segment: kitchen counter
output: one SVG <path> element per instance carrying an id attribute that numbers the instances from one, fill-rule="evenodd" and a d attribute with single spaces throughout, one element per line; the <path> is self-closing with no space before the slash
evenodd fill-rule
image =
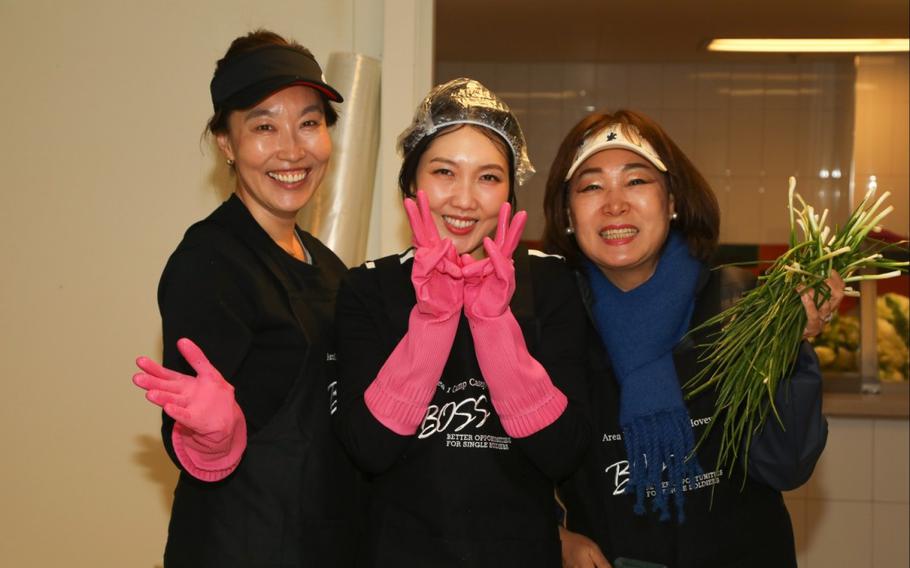
<path id="1" fill-rule="evenodd" d="M 881 392 L 874 394 L 868 394 L 861 392 L 859 379 L 855 378 L 846 378 L 824 377 L 823 412 L 827 416 L 866 418 L 887 418 L 907 420 L 910 416 L 910 383 L 881 383 Z"/>

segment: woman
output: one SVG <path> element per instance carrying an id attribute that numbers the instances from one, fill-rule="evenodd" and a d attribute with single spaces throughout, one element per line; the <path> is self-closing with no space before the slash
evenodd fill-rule
<path id="1" fill-rule="evenodd" d="M 417 111 L 412 126 L 398 139 L 404 158 L 399 179 L 414 237 L 414 249 L 354 268 L 342 283 L 337 304 L 339 403 L 335 418 L 339 434 L 358 465 L 372 475 L 367 548 L 371 566 L 469 567 L 474 566 L 559 566 L 560 552 L 553 499 L 554 483 L 575 469 L 589 439 L 589 425 L 582 409 L 584 313 L 572 276 L 562 260 L 517 247 L 525 216 L 523 212 L 508 220 L 515 187 L 532 173 L 520 127 L 506 105 L 475 80 L 458 79 L 432 89 Z"/>
<path id="2" fill-rule="evenodd" d="M 331 433 L 326 369 L 337 285 L 345 267 L 329 249 L 295 225 L 296 215 L 316 191 L 325 174 L 332 148 L 328 130 L 338 117 L 330 102 L 342 102 L 342 96 L 323 80 L 320 67 L 307 49 L 262 29 L 235 39 L 217 66 L 210 87 L 215 112 L 207 125 L 235 178 L 234 194 L 206 219 L 192 226 L 168 261 L 159 286 L 158 298 L 163 324 L 164 368 L 144 357 L 136 361 L 143 372 L 134 376 L 134 383 L 147 390 L 148 400 L 164 409 L 162 435 L 168 453 L 181 471 L 175 494 L 165 557 L 165 566 L 344 566 L 352 563 L 351 524 L 354 502 L 354 471 Z"/>
<path id="3" fill-rule="evenodd" d="M 717 243 L 720 216 L 716 200 L 704 178 L 656 123 L 635 112 L 621 111 L 612 114 L 596 113 L 581 120 L 564 139 L 550 172 L 545 195 L 546 239 L 551 249 L 566 256 L 576 268 L 593 325 L 591 402 L 596 441 L 582 468 L 559 490 L 567 508 L 567 529 L 562 532 L 566 566 L 604 566 L 620 557 L 676 567 L 750 566 L 796 566 L 793 533 L 780 491 L 797 487 L 808 479 L 826 441 L 827 425 L 821 413 L 821 379 L 813 350 L 804 342 L 789 381 L 784 381 L 775 399 L 785 428 L 770 419 L 748 448 L 748 473 L 724 471 L 716 467 L 721 428 L 713 429 L 693 459 L 686 460 L 714 412 L 712 392 L 684 401 L 680 387 L 700 369 L 696 346 L 706 341 L 707 331 L 684 337 L 686 332 L 735 302 L 753 282 L 745 272 L 733 270 L 708 271 L 708 261 Z M 840 301 L 844 284 L 832 275 L 832 300 L 817 311 L 811 298 L 803 297 L 810 323 L 805 334 L 816 334 Z"/>

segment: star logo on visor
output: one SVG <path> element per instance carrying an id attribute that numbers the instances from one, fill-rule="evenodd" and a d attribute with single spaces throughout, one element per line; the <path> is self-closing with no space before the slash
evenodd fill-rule
<path id="1" fill-rule="evenodd" d="M 617 134 L 614 132 L 610 132 L 608 135 L 606 140 L 609 141 L 613 141 L 617 138 Z"/>

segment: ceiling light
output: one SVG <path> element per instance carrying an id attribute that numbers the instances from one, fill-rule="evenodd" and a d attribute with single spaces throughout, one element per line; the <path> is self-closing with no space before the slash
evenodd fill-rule
<path id="1" fill-rule="evenodd" d="M 910 51 L 910 38 L 864 38 L 796 39 L 778 38 L 774 39 L 746 38 L 719 38 L 710 41 L 706 49 L 711 51 L 752 52 L 780 52 L 789 53 L 806 52 L 829 53 L 839 52 L 854 53 L 885 52 L 905 52 Z"/>

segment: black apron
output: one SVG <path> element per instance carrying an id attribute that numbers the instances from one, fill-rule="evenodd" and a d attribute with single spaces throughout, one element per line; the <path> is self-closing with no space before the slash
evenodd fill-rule
<path id="1" fill-rule="evenodd" d="M 450 444 L 442 438 L 452 434 L 479 434 L 492 445 L 510 446 L 514 443 L 502 428 L 485 388 L 475 387 L 468 377 L 483 378 L 474 353 L 473 340 L 466 318 L 462 313 L 450 355 L 439 379 L 445 390 L 436 389 L 427 413 L 408 450 L 403 453 L 395 467 L 407 473 L 387 473 L 374 480 L 373 506 L 369 520 L 368 560 L 363 565 L 372 568 L 488 568 L 510 566 L 537 567 L 559 567 L 560 548 L 550 480 L 530 474 L 519 448 L 491 452 L 490 456 L 473 459 L 438 448 Z M 416 300 L 409 273 L 397 255 L 374 261 L 393 345 L 407 333 L 410 313 Z M 517 287 L 509 305 L 532 353 L 540 341 L 540 322 L 535 313 L 533 282 L 527 250 L 522 246 L 514 255 Z M 503 470 L 521 478 L 509 480 L 530 489 L 522 498 L 533 499 L 530 495 L 548 495 L 543 515 L 532 504 L 511 502 L 517 495 L 502 496 Z M 470 492 L 464 504 L 441 498 L 447 486 L 457 493 Z M 508 539 L 501 524 L 520 523 L 526 532 Z M 515 507 L 527 511 L 526 517 L 514 512 Z M 498 514 L 492 512 L 491 502 L 501 509 Z"/>
<path id="2" fill-rule="evenodd" d="M 328 359 L 334 358 L 327 342 L 333 335 L 334 301 L 344 266 L 319 243 L 305 235 L 304 243 L 323 275 L 318 289 L 307 289 L 305 296 L 293 288 L 282 262 L 258 250 L 252 252 L 279 281 L 308 345 L 303 364 L 283 406 L 263 428 L 248 437 L 246 450 L 238 469 L 225 479 L 214 483 L 201 482 L 182 472 L 176 491 L 165 558 L 166 568 L 191 567 L 245 568 L 340 567 L 353 566 L 357 538 L 354 527 L 358 495 L 356 473 L 330 429 Z"/>

